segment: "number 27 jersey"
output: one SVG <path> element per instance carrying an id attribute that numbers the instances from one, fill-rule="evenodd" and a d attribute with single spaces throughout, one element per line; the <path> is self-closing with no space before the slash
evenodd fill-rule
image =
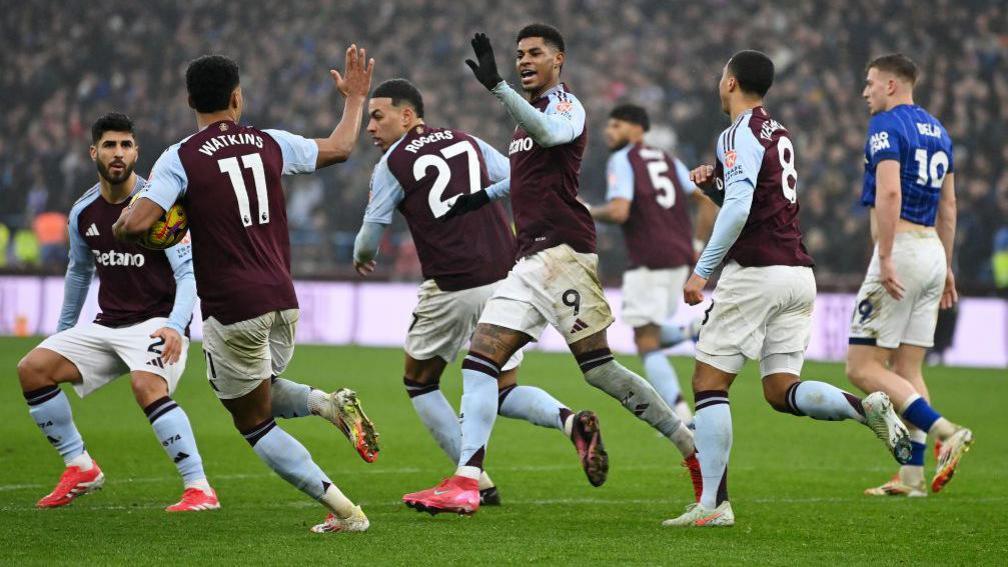
<path id="1" fill-rule="evenodd" d="M 298 307 L 290 271 L 290 249 L 282 175 L 314 172 L 318 151 L 316 142 L 284 131 L 262 130 L 228 121 L 218 121 L 167 149 L 159 158 L 152 169 L 145 196 L 166 210 L 179 200 L 186 209 L 192 241 L 194 271 L 204 319 L 212 316 L 224 325 L 247 320 L 272 311 Z"/>
<path id="2" fill-rule="evenodd" d="M 733 183 L 743 182 L 751 184 L 754 189 L 752 203 L 746 223 L 734 244 L 727 254 L 725 260 L 734 260 L 742 266 L 769 266 L 774 265 L 813 266 L 814 262 L 804 246 L 798 217 L 799 207 L 797 199 L 798 181 L 795 151 L 787 129 L 771 117 L 761 105 L 741 114 L 732 126 L 722 132 L 718 142 L 715 176 L 717 189 L 729 191 Z"/>

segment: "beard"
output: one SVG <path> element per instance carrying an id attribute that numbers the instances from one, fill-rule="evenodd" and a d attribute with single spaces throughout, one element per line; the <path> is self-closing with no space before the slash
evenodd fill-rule
<path id="1" fill-rule="evenodd" d="M 127 180 L 133 172 L 135 167 L 135 163 L 131 164 L 125 164 L 121 174 L 115 175 L 111 174 L 108 166 L 104 165 L 100 161 L 96 161 L 97 169 L 99 174 L 104 180 L 113 185 L 120 184 Z"/>

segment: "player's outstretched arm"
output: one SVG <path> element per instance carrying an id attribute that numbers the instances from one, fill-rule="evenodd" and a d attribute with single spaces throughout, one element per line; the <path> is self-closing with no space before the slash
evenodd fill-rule
<path id="1" fill-rule="evenodd" d="M 952 269 L 957 216 L 957 205 L 955 193 L 954 174 L 950 172 L 946 174 L 942 184 L 936 223 L 936 229 L 945 250 L 947 266 L 946 281 L 940 304 L 941 308 L 946 309 L 951 308 L 958 300 L 954 274 Z"/>
<path id="2" fill-rule="evenodd" d="M 336 88 L 346 99 L 341 120 L 329 137 L 314 140 L 318 146 L 317 169 L 347 160 L 355 147 L 361 127 L 364 105 L 370 88 L 374 65 L 374 59 L 367 59 L 365 49 L 358 49 L 356 45 L 351 45 L 346 52 L 345 68 L 343 75 L 336 69 L 329 70 Z"/>
<path id="3" fill-rule="evenodd" d="M 69 225 L 69 238 L 70 244 L 69 261 L 64 284 L 64 296 L 58 324 L 57 332 L 73 327 L 77 322 L 88 293 L 95 269 L 93 256 L 77 230 L 77 220 L 75 214 L 72 210 Z"/>
<path id="4" fill-rule="evenodd" d="M 570 106 L 563 111 L 541 112 L 530 104 L 524 97 L 512 89 L 499 75 L 490 41 L 484 33 L 476 33 L 471 43 L 477 60 L 466 59 L 466 63 L 472 70 L 477 79 L 503 103 L 511 115 L 540 146 L 549 147 L 571 142 L 583 132 L 585 118 L 584 112 L 579 102 L 572 100 Z"/>
<path id="5" fill-rule="evenodd" d="M 877 163 L 876 170 L 876 194 L 875 203 L 877 230 L 877 242 L 880 265 L 880 275 L 883 286 L 892 297 L 898 300 L 902 299 L 905 289 L 898 277 L 892 255 L 896 227 L 900 217 L 901 201 L 901 183 L 900 162 L 894 159 L 885 159 Z"/>

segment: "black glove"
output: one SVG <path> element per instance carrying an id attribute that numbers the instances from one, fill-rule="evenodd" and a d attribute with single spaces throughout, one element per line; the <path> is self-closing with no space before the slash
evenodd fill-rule
<path id="1" fill-rule="evenodd" d="M 490 197 L 484 189 L 475 193 L 466 193 L 460 194 L 447 213 L 441 219 L 446 220 L 467 213 L 474 211 L 484 206 L 490 202 Z"/>
<path id="2" fill-rule="evenodd" d="M 502 81 L 502 79 L 498 72 L 492 47 L 488 38 L 484 33 L 477 33 L 472 40 L 471 44 L 474 50 L 477 62 L 467 58 L 465 62 L 471 68 L 477 79 L 490 91 Z"/>

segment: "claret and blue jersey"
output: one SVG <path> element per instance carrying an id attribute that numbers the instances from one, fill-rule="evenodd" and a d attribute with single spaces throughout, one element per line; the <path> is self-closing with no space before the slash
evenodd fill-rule
<path id="1" fill-rule="evenodd" d="M 901 192 L 901 218 L 910 222 L 926 226 L 933 226 L 936 219 L 941 188 L 946 175 L 954 171 L 953 149 L 951 140 L 946 130 L 939 121 L 918 105 L 901 105 L 874 115 L 869 124 L 865 150 L 865 170 L 861 201 L 862 205 L 874 207 L 876 192 L 876 168 L 881 161 L 891 159 L 900 162 Z"/>

